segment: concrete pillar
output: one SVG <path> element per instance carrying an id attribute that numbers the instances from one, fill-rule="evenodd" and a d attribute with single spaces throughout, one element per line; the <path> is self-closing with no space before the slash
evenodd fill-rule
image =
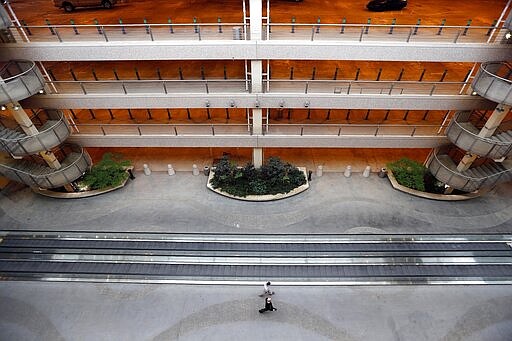
<path id="1" fill-rule="evenodd" d="M 263 164 L 263 149 L 261 148 L 253 148 L 253 163 L 255 168 L 260 168 Z"/>
<path id="2" fill-rule="evenodd" d="M 263 89 L 263 65 L 261 60 L 251 60 L 251 93 L 262 93 Z"/>
<path id="3" fill-rule="evenodd" d="M 498 104 L 493 112 L 479 133 L 478 136 L 486 138 L 492 136 L 503 120 L 507 115 L 511 108 L 511 106 L 503 104 Z M 457 170 L 460 172 L 466 171 L 479 156 L 467 153 L 459 163 L 457 166 Z"/>
<path id="4" fill-rule="evenodd" d="M 262 39 L 262 0 L 249 0 L 249 6 L 250 12 L 249 16 L 250 20 L 250 39 L 258 41 Z M 251 60 L 251 93 L 262 93 L 263 89 L 263 77 L 262 60 Z M 254 108 L 252 111 L 252 130 L 254 135 L 262 135 L 263 131 L 262 126 L 263 128 L 262 109 L 260 108 Z M 263 166 L 263 148 L 253 148 L 253 163 L 256 168 Z"/>
<path id="5" fill-rule="evenodd" d="M 34 125 L 27 114 L 18 102 L 13 102 L 15 103 L 10 103 L 6 105 L 7 109 L 8 109 L 12 116 L 21 127 L 26 135 L 35 135 L 39 133 L 37 128 Z"/>
<path id="6" fill-rule="evenodd" d="M 18 102 L 6 104 L 6 106 L 8 109 L 12 116 L 21 127 L 25 134 L 30 136 L 37 135 L 39 132 L 31 120 L 28 115 Z M 59 169 L 61 166 L 60 162 L 57 159 L 53 152 L 49 151 L 43 151 L 39 153 L 39 154 L 51 168 L 55 169 Z"/>
<path id="7" fill-rule="evenodd" d="M 511 106 L 503 104 L 498 104 L 493 112 L 477 136 L 484 137 L 488 137 L 492 136 L 503 120 L 507 115 L 511 108 Z"/>
<path id="8" fill-rule="evenodd" d="M 250 14 L 249 19 L 250 17 L 250 40 L 262 40 L 262 0 L 250 0 L 249 2 Z"/>

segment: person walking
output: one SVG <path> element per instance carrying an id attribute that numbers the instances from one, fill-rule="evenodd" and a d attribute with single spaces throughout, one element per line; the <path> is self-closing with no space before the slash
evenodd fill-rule
<path id="1" fill-rule="evenodd" d="M 265 283 L 264 284 L 264 293 L 262 294 L 267 295 L 271 295 L 275 293 L 271 291 L 271 282 L 269 281 Z"/>
<path id="2" fill-rule="evenodd" d="M 259 310 L 260 313 L 264 313 L 266 311 L 276 311 L 277 309 L 273 307 L 272 301 L 270 296 L 269 296 L 265 298 L 265 306 L 264 308 Z"/>

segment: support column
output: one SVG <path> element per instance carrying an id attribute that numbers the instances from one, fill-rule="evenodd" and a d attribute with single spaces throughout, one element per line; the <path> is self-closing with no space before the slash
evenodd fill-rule
<path id="1" fill-rule="evenodd" d="M 6 104 L 6 106 L 8 109 L 12 116 L 21 127 L 25 134 L 30 136 L 37 135 L 39 132 L 37 128 L 36 128 L 28 115 L 18 102 Z M 58 161 L 53 152 L 49 151 L 43 151 L 39 153 L 39 154 L 51 168 L 55 169 L 59 169 L 61 166 L 60 162 Z"/>
<path id="2" fill-rule="evenodd" d="M 482 128 L 477 136 L 486 138 L 492 136 L 510 110 L 511 106 L 503 104 L 498 104 L 488 120 L 486 122 L 483 128 Z M 467 170 L 478 157 L 478 155 L 467 153 L 459 163 L 456 169 L 461 172 Z"/>
<path id="3" fill-rule="evenodd" d="M 258 41 L 262 39 L 262 0 L 249 0 L 250 12 L 250 39 Z M 251 60 L 251 93 L 256 94 L 263 92 L 263 79 L 262 60 Z M 263 122 L 262 109 L 255 103 L 256 108 L 252 108 L 252 131 L 253 135 L 263 135 Z M 263 148 L 253 148 L 253 163 L 256 168 L 260 168 L 263 164 Z"/>

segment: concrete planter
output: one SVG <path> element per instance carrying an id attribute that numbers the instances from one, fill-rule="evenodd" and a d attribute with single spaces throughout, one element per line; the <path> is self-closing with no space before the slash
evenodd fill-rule
<path id="1" fill-rule="evenodd" d="M 210 182 L 213 177 L 215 173 L 215 169 L 211 169 L 208 177 L 207 184 L 207 188 L 221 195 L 234 199 L 245 201 L 259 202 L 279 200 L 287 198 L 298 194 L 304 191 L 309 188 L 308 175 L 305 167 L 296 167 L 303 172 L 306 180 L 306 183 L 296 188 L 289 192 L 284 194 L 268 195 L 249 195 L 245 197 L 241 197 L 235 196 L 214 188 L 210 184 Z"/>
<path id="2" fill-rule="evenodd" d="M 73 199 L 84 198 L 98 195 L 107 193 L 121 188 L 125 186 L 130 177 L 128 176 L 120 185 L 116 186 L 110 186 L 102 189 L 86 191 L 78 192 L 69 192 L 67 193 L 54 191 L 50 189 L 36 188 L 31 188 L 35 193 L 43 195 L 48 197 L 60 199 Z M 128 168 L 126 171 L 128 175 Z M 130 169 L 134 169 L 131 166 Z"/>
<path id="3" fill-rule="evenodd" d="M 449 195 L 439 194 L 424 192 L 412 189 L 399 184 L 393 174 L 391 170 L 388 169 L 387 172 L 388 178 L 393 188 L 400 191 L 419 197 L 433 200 L 446 201 L 457 201 L 466 200 L 478 197 L 484 193 L 477 191 L 461 195 Z"/>

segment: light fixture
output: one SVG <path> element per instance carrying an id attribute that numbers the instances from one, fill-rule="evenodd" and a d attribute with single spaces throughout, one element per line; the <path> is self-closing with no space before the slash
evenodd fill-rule
<path id="1" fill-rule="evenodd" d="M 44 94 L 44 90 L 42 89 L 37 92 L 40 94 Z"/>
<path id="2" fill-rule="evenodd" d="M 506 40 L 507 39 L 510 39 L 512 36 L 512 32 L 508 31 L 505 35 Z"/>
<path id="3" fill-rule="evenodd" d="M 307 100 L 304 104 L 304 107 L 308 108 L 310 106 L 310 102 L 308 101 Z"/>
<path id="4" fill-rule="evenodd" d="M 230 101 L 230 107 L 235 107 L 235 102 L 234 101 Z"/>
<path id="5" fill-rule="evenodd" d="M 285 103 L 284 101 L 280 101 L 279 103 L 279 107 L 282 108 L 284 107 Z"/>
<path id="6" fill-rule="evenodd" d="M 0 108 L 3 112 L 4 111 L 7 109 L 6 106 L 2 105 Z"/>
<path id="7" fill-rule="evenodd" d="M 210 107 L 210 103 L 207 99 L 205 103 L 205 104 L 207 108 Z"/>
<path id="8" fill-rule="evenodd" d="M 470 94 L 473 96 L 476 96 L 477 94 L 478 93 L 474 91 Z"/>
<path id="9" fill-rule="evenodd" d="M 14 108 L 13 109 L 16 111 L 20 109 L 20 106 L 16 105 L 12 107 Z"/>
<path id="10" fill-rule="evenodd" d="M 255 107 L 258 108 L 260 107 L 260 102 L 258 101 L 255 102 Z"/>

